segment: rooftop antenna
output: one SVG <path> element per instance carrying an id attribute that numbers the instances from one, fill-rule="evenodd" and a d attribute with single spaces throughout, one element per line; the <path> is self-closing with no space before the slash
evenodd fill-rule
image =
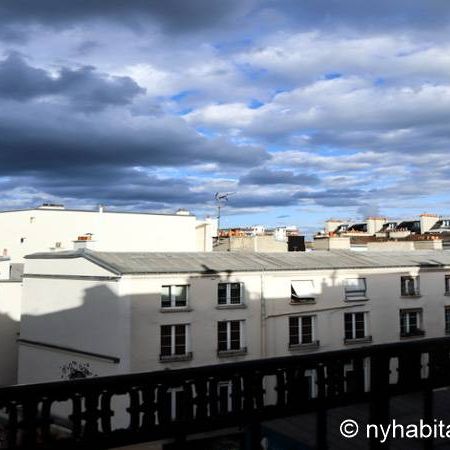
<path id="1" fill-rule="evenodd" d="M 214 196 L 216 202 L 217 208 L 217 217 L 218 223 L 217 227 L 218 231 L 218 235 L 220 232 L 220 227 L 221 209 L 228 201 L 230 196 L 236 193 L 234 192 L 222 193 L 216 192 Z"/>

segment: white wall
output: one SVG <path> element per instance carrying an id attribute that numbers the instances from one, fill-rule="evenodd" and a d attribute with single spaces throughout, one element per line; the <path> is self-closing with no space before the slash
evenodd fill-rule
<path id="1" fill-rule="evenodd" d="M 21 282 L 11 282 L 4 280 L 0 280 L 0 386 L 4 385 L 15 384 L 17 381 L 17 335 L 19 331 L 19 325 L 21 305 Z"/>
<path id="2" fill-rule="evenodd" d="M 125 372 L 129 370 L 130 309 L 126 298 L 122 297 L 118 281 L 101 278 L 105 274 L 111 276 L 112 274 L 85 260 L 79 259 L 47 260 L 27 260 L 26 269 L 28 275 L 34 273 L 33 277 L 25 276 L 23 282 L 23 290 L 22 313 L 20 329 L 20 339 L 39 343 L 59 346 L 82 352 L 91 352 L 101 355 L 120 358 L 120 364 L 105 363 L 100 357 L 100 367 L 107 367 L 106 372 L 100 369 L 100 374 Z M 61 378 L 61 367 L 67 360 L 83 362 L 93 359 L 76 352 L 53 350 L 25 343 L 20 345 L 19 360 L 19 382 L 41 381 Z M 35 362 L 41 357 L 50 362 L 36 366 Z M 91 278 L 86 278 L 86 264 L 92 268 Z M 41 265 L 41 277 L 35 275 L 40 261 Z M 63 278 L 62 273 L 70 274 L 72 278 Z M 33 265 L 28 270 L 28 261 Z M 51 278 L 52 271 L 56 277 Z M 54 263 L 50 268 L 50 260 Z"/>
<path id="3" fill-rule="evenodd" d="M 175 215 L 118 213 L 110 212 L 32 209 L 34 210 L 4 212 L 0 212 L 0 256 L 5 250 L 14 262 L 23 262 L 23 256 L 31 253 L 54 250 L 58 241 L 62 245 L 55 250 L 69 250 L 73 249 L 73 242 L 79 236 L 88 233 L 92 233 L 98 251 L 199 251 L 197 244 L 196 217 L 191 215 Z"/>
<path id="4" fill-rule="evenodd" d="M 256 274 L 234 274 L 230 276 L 212 276 L 202 277 L 194 275 L 190 276 L 165 275 L 146 277 L 123 277 L 120 290 L 127 296 L 132 309 L 131 336 L 131 371 L 145 371 L 230 362 L 261 357 L 260 344 L 260 322 L 261 318 L 260 301 L 260 276 Z M 160 326 L 190 323 L 193 360 L 185 362 L 160 362 Z M 221 320 L 243 320 L 246 319 L 245 340 L 249 352 L 243 356 L 217 357 L 217 322 Z M 189 312 L 161 312 L 161 285 L 189 284 Z M 219 282 L 232 282 L 234 281 L 243 282 L 245 287 L 244 298 L 245 308 L 225 309 L 217 309 L 217 286 Z"/>
<path id="5" fill-rule="evenodd" d="M 21 338 L 41 340 L 55 344 L 79 348 L 86 351 L 108 354 L 121 357 L 121 364 L 114 367 L 117 372 L 146 371 L 202 365 L 256 358 L 293 354 L 288 348 L 288 316 L 310 314 L 317 316 L 317 337 L 321 346 L 313 351 L 324 351 L 349 348 L 344 342 L 344 313 L 363 311 L 369 313 L 369 333 L 373 338 L 373 345 L 400 340 L 399 311 L 405 308 L 422 308 L 426 337 L 436 337 L 445 335 L 444 312 L 445 306 L 450 305 L 450 297 L 444 294 L 444 277 L 450 269 L 405 268 L 386 268 L 264 272 L 203 275 L 192 274 L 184 275 L 168 274 L 160 275 L 124 276 L 118 281 L 24 278 L 24 317 L 21 330 Z M 160 325 L 190 324 L 193 360 L 180 362 L 160 362 Z M 248 351 L 246 355 L 221 358 L 217 357 L 217 322 L 221 320 L 245 320 L 245 338 Z M 57 351 L 46 357 L 52 367 L 34 367 L 42 350 L 32 351 L 21 347 L 19 379 L 28 381 L 59 378 L 59 368 L 69 357 Z M 217 284 L 222 281 L 237 281 L 244 284 L 246 308 L 224 309 L 217 308 Z M 189 284 L 189 309 L 184 311 L 161 312 L 161 285 Z M 292 280 L 313 280 L 316 288 L 316 303 L 292 305 L 290 301 Z M 345 278 L 367 278 L 367 300 L 346 302 L 344 291 Z M 404 275 L 420 276 L 421 298 L 401 298 L 399 278 Z M 88 266 L 77 265 L 74 260 L 54 260 L 58 270 L 73 275 L 86 270 Z M 51 269 L 50 260 L 34 260 L 33 270 L 36 274 L 42 262 L 42 271 L 48 273 Z M 111 373 L 111 365 L 98 366 L 98 375 Z"/>

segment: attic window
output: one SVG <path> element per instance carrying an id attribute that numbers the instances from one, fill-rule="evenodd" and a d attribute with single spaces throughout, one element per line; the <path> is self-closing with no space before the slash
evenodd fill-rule
<path id="1" fill-rule="evenodd" d="M 315 299 L 316 293 L 313 280 L 301 280 L 297 281 L 291 281 L 291 304 L 296 304 L 315 303 Z"/>

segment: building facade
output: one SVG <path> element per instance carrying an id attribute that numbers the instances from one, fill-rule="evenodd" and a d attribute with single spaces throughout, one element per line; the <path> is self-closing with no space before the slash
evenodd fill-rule
<path id="1" fill-rule="evenodd" d="M 88 211 L 67 209 L 60 205 L 45 205 L 31 209 L 0 212 L 0 251 L 2 255 L 10 257 L 12 262 L 23 262 L 24 255 L 42 251 L 58 251 L 71 250 L 78 237 L 89 237 L 98 251 L 171 251 L 175 252 L 196 251 L 212 251 L 213 238 L 217 233 L 217 224 L 215 219 L 199 220 L 187 211 L 181 210 L 175 214 L 143 213 L 108 211 L 101 207 L 97 210 Z"/>
<path id="2" fill-rule="evenodd" d="M 27 257 L 24 279 L 22 317 L 19 344 L 19 383 L 26 383 L 65 378 L 78 375 L 104 375 L 206 365 L 215 363 L 339 349 L 357 346 L 442 336 L 450 331 L 450 253 L 442 251 L 357 254 L 351 251 L 273 254 L 191 253 L 110 253 L 82 250 L 73 252 L 35 254 Z"/>

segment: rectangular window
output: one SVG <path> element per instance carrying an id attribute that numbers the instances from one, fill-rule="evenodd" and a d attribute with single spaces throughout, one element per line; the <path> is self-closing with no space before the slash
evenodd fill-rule
<path id="1" fill-rule="evenodd" d="M 417 276 L 402 276 L 401 279 L 401 296 L 419 296 L 420 294 L 419 283 L 419 277 Z"/>
<path id="2" fill-rule="evenodd" d="M 297 281 L 291 281 L 291 303 L 297 304 L 306 303 L 314 303 L 315 299 L 316 293 L 313 280 L 301 280 Z"/>
<path id="3" fill-rule="evenodd" d="M 445 332 L 446 334 L 450 334 L 450 306 L 446 306 L 448 307 L 445 307 Z"/>
<path id="4" fill-rule="evenodd" d="M 345 280 L 345 298 L 348 300 L 355 300 L 363 298 L 366 299 L 366 290 L 367 292 L 366 279 L 364 278 L 350 278 Z"/>
<path id="5" fill-rule="evenodd" d="M 422 328 L 422 309 L 409 309 L 407 310 L 400 310 L 400 333 L 401 337 L 422 336 L 425 334 Z"/>
<path id="6" fill-rule="evenodd" d="M 243 337 L 245 320 L 234 320 L 232 321 L 219 321 L 217 331 L 218 329 L 218 352 L 246 351 Z"/>
<path id="7" fill-rule="evenodd" d="M 312 344 L 316 341 L 315 336 L 315 316 L 298 316 L 294 317 L 289 317 L 289 347 L 305 344 Z"/>
<path id="8" fill-rule="evenodd" d="M 242 283 L 237 282 L 233 283 L 218 283 L 218 305 L 241 305 L 243 302 L 243 288 Z"/>
<path id="9" fill-rule="evenodd" d="M 189 325 L 185 324 L 179 324 L 175 325 L 161 325 L 161 359 L 169 357 L 188 356 L 188 339 Z"/>
<path id="10" fill-rule="evenodd" d="M 188 293 L 188 285 L 163 285 L 161 292 L 161 308 L 168 308 L 187 307 Z"/>
<path id="11" fill-rule="evenodd" d="M 445 293 L 446 295 L 450 295 L 450 274 L 446 274 L 448 275 L 445 275 Z"/>
<path id="12" fill-rule="evenodd" d="M 358 339 L 368 339 L 369 337 L 367 331 L 367 313 L 363 312 L 358 312 L 356 313 L 345 313 L 344 316 L 345 340 L 347 341 Z"/>

